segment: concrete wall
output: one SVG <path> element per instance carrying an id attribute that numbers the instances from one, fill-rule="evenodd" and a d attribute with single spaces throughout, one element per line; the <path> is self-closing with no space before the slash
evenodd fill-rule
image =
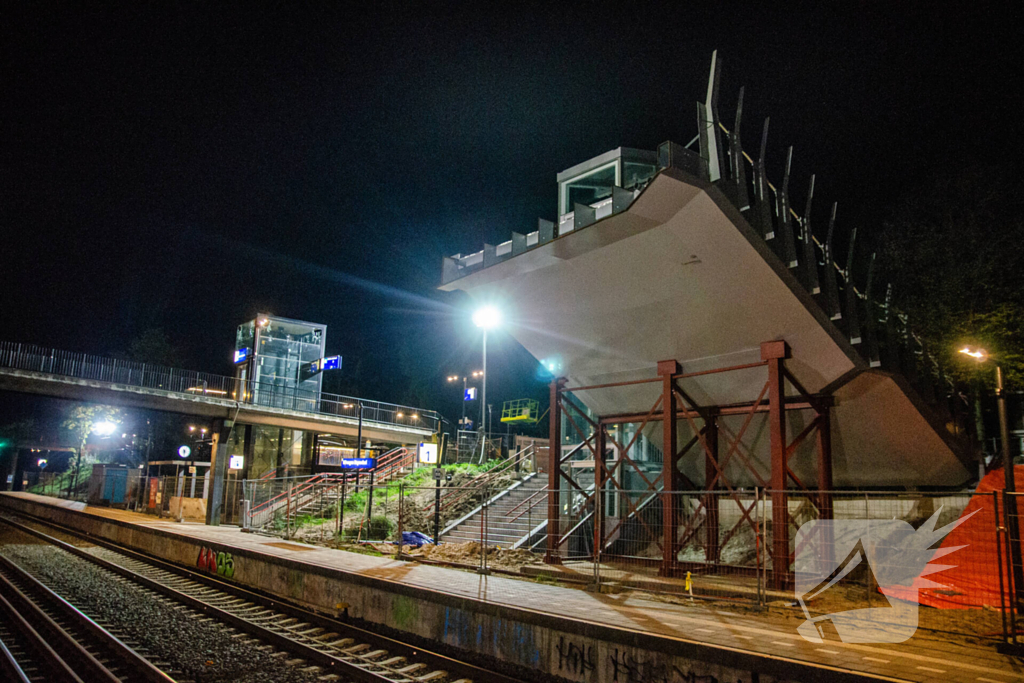
<path id="1" fill-rule="evenodd" d="M 741 683 L 787 681 L 851 681 L 860 679 L 835 671 L 700 643 L 663 637 L 444 594 L 387 580 L 387 576 L 373 577 L 292 562 L 286 559 L 217 544 L 205 543 L 175 534 L 42 503 L 32 499 L 0 494 L 0 507 L 35 515 L 188 567 L 195 567 L 201 547 L 232 554 L 235 582 L 272 593 L 321 612 L 335 613 L 347 610 L 348 616 L 402 636 L 443 644 L 431 648 L 451 654 L 467 653 L 472 657 L 497 658 L 511 665 L 512 673 L 533 681 L 538 673 L 562 680 L 592 683 Z"/>

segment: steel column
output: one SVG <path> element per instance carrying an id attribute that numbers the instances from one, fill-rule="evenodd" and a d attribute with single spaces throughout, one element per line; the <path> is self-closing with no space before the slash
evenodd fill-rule
<path id="1" fill-rule="evenodd" d="M 819 510 L 819 519 L 833 519 L 833 510 L 832 491 L 833 487 L 831 437 L 830 421 L 831 417 L 830 409 L 826 406 L 820 409 L 817 431 L 818 470 Z"/>
<path id="2" fill-rule="evenodd" d="M 595 478 L 594 501 L 594 542 L 593 555 L 595 563 L 600 562 L 601 554 L 603 548 L 605 533 L 605 507 L 600 499 L 604 495 L 605 473 L 606 427 L 598 423 L 597 427 L 595 457 L 595 467 L 594 474 Z"/>
<path id="3" fill-rule="evenodd" d="M 661 573 L 666 576 L 671 575 L 677 563 L 677 516 L 672 493 L 679 490 L 679 471 L 677 465 L 677 405 L 674 388 L 675 384 L 674 375 L 681 374 L 681 365 L 675 360 L 658 361 L 657 371 L 663 380 L 662 408 L 663 412 L 663 541 L 662 545 L 663 557 Z"/>
<path id="4" fill-rule="evenodd" d="M 557 547 L 560 536 L 560 502 L 561 470 L 561 392 L 566 382 L 566 378 L 557 378 L 550 385 L 548 479 L 548 492 L 546 548 L 544 561 L 549 564 L 560 564 Z"/>
<path id="5" fill-rule="evenodd" d="M 712 484 L 716 476 L 719 451 L 719 445 L 717 417 L 712 415 L 707 418 L 705 429 L 705 440 L 707 447 L 705 454 L 705 488 L 707 495 L 705 528 L 706 532 L 706 542 L 705 552 L 707 562 L 717 564 L 720 560 L 719 533 L 719 500 L 715 492 L 718 487 Z"/>
<path id="6" fill-rule="evenodd" d="M 771 460 L 772 540 L 771 554 L 773 566 L 771 584 L 774 589 L 785 589 L 789 578 L 789 529 L 788 498 L 786 491 L 787 478 L 785 396 L 783 369 L 783 361 L 788 355 L 788 346 L 782 341 L 761 343 L 761 358 L 768 366 L 769 429 Z"/>

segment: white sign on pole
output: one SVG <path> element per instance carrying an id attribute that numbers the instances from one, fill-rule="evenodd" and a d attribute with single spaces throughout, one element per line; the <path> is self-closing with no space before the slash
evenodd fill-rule
<path id="1" fill-rule="evenodd" d="M 429 443 L 420 443 L 418 449 L 418 459 L 420 463 L 429 464 L 436 464 L 438 459 L 438 448 L 437 444 Z"/>
<path id="2" fill-rule="evenodd" d="M 234 470 L 239 470 L 243 469 L 244 465 L 244 456 L 238 455 L 230 456 L 229 465 L 229 469 Z"/>

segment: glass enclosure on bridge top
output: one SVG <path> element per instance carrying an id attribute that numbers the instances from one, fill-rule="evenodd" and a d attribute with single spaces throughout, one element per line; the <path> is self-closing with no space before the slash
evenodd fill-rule
<path id="1" fill-rule="evenodd" d="M 317 411 L 322 379 L 322 373 L 309 374 L 309 368 L 312 363 L 324 357 L 326 325 L 260 314 L 254 320 L 241 324 L 237 330 L 235 348 L 236 377 L 246 383 L 246 400 L 256 404 L 291 409 Z"/>

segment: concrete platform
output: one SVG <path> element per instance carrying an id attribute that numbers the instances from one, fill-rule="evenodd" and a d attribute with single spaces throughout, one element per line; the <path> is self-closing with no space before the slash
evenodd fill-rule
<path id="1" fill-rule="evenodd" d="M 899 645 L 811 644 L 795 632 L 800 619 L 780 613 L 754 614 L 710 604 L 674 604 L 639 594 L 605 595 L 502 576 L 481 576 L 464 571 L 316 547 L 241 532 L 238 528 L 178 523 L 129 512 L 88 506 L 26 493 L 2 493 L 0 508 L 43 517 L 184 565 L 195 566 L 201 547 L 233 554 L 236 582 L 269 591 L 329 613 L 346 607 L 349 616 L 424 639 L 430 639 L 455 650 L 497 657 L 526 671 L 568 680 L 599 683 L 825 681 L 888 680 L 894 681 L 999 682 L 1024 681 L 1024 668 L 1018 660 L 996 653 L 992 644 L 972 643 L 966 638 L 920 631 L 911 641 Z"/>

